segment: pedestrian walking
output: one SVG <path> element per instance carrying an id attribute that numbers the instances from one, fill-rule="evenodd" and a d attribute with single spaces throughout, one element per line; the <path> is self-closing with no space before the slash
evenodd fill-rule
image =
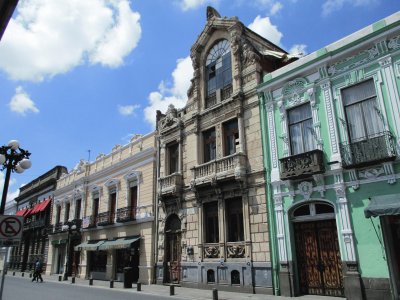
<path id="1" fill-rule="evenodd" d="M 41 282 L 43 282 L 43 279 L 41 275 L 42 271 L 42 264 L 38 258 L 35 263 L 35 265 L 33 277 L 32 282 L 36 280 L 38 282 L 40 278 Z"/>

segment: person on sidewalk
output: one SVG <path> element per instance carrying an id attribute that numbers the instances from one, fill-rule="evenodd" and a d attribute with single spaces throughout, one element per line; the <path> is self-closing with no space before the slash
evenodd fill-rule
<path id="1" fill-rule="evenodd" d="M 43 279 L 41 275 L 42 271 L 42 265 L 39 259 L 37 259 L 35 263 L 35 267 L 33 277 L 32 282 L 36 279 L 37 283 L 39 280 L 40 279 L 42 283 L 43 281 Z"/>

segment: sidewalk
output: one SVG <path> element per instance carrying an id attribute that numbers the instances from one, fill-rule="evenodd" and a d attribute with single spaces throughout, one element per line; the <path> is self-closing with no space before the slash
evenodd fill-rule
<path id="1" fill-rule="evenodd" d="M 170 295 L 170 286 L 151 284 L 153 285 L 141 285 L 141 291 L 137 291 L 137 286 L 135 283 L 131 289 L 123 289 L 123 282 L 114 282 L 114 289 L 132 293 L 157 295 L 158 296 L 171 296 L 176 299 L 213 300 L 213 290 L 208 290 L 191 288 L 187 288 L 176 286 L 174 288 L 174 295 Z M 234 292 L 218 291 L 218 300 L 240 300 L 244 299 L 259 300 L 292 300 L 296 299 L 301 300 L 316 300 L 320 299 L 327 300 L 334 300 L 343 299 L 345 298 L 313 296 L 311 295 L 302 296 L 294 298 L 260 294 L 236 293 Z M 89 286 L 89 280 L 75 278 L 75 284 L 81 286 L 86 286 L 89 288 L 110 288 L 110 281 L 93 280 L 93 285 Z M 42 275 L 44 282 L 52 282 L 62 284 L 73 284 L 70 276 L 67 281 L 59 281 L 59 275 Z M 24 273 L 24 277 L 28 280 L 31 279 L 29 273 Z M 14 276 L 19 277 L 23 276 L 21 272 L 15 272 Z M 8 271 L 7 276 L 13 276 L 13 271 Z"/>

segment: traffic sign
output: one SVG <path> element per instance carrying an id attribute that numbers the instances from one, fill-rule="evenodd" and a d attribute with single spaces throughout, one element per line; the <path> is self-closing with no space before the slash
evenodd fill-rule
<path id="1" fill-rule="evenodd" d="M 18 246 L 22 238 L 23 227 L 24 217 L 20 216 L 2 215 L 0 218 L 0 247 Z"/>

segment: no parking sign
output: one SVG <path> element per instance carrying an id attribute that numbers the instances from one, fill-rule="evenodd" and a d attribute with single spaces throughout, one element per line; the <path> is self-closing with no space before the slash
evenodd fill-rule
<path id="1" fill-rule="evenodd" d="M 24 217 L 22 216 L 10 216 L 4 215 L 0 217 L 0 247 L 18 246 L 21 240 L 22 236 Z"/>

